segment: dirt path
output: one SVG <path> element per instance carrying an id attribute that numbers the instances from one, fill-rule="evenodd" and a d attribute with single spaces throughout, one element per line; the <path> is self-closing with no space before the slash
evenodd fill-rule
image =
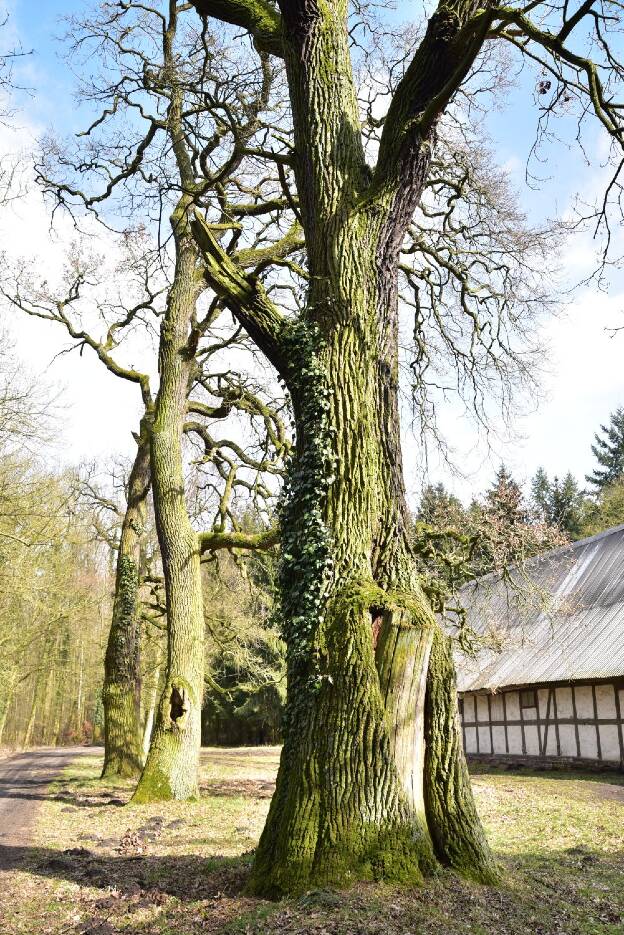
<path id="1" fill-rule="evenodd" d="M 0 870 L 3 863 L 2 854 L 4 848 L 25 846 L 28 842 L 28 835 L 35 818 L 39 803 L 46 797 L 48 784 L 57 779 L 65 767 L 78 757 L 88 753 L 92 753 L 94 748 L 84 747 L 69 747 L 65 748 L 40 748 L 13 755 L 0 761 Z"/>

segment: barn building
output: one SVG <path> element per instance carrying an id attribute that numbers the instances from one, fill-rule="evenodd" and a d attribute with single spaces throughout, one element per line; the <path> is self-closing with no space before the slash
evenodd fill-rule
<path id="1" fill-rule="evenodd" d="M 529 560 L 522 570 L 514 570 L 514 587 L 488 575 L 466 588 L 463 597 L 468 624 L 484 641 L 475 657 L 457 653 L 459 703 L 466 754 L 482 757 L 528 758 L 530 762 L 559 760 L 624 768 L 624 525 Z"/>

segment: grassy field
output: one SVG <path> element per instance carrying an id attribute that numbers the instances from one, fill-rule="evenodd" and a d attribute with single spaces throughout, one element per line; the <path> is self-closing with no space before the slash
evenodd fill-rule
<path id="1" fill-rule="evenodd" d="M 130 784 L 104 785 L 97 780 L 100 758 L 90 755 L 69 770 L 40 807 L 35 847 L 14 856 L 26 864 L 5 873 L 0 892 L 0 932 L 4 935 L 79 935 L 229 933 L 280 935 L 446 935 L 622 935 L 624 931 L 624 778 L 616 775 L 516 772 L 477 769 L 473 777 L 479 808 L 493 846 L 504 869 L 504 883 L 496 888 L 477 887 L 444 872 L 421 888 L 408 891 L 369 884 L 344 892 L 317 889 L 296 900 L 272 904 L 242 895 L 251 853 L 260 833 L 271 796 L 279 751 L 275 748 L 203 751 L 201 803 L 123 807 L 131 792 Z"/>

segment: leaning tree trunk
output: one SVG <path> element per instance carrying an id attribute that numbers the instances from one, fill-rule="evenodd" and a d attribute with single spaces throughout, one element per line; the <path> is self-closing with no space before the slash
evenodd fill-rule
<path id="1" fill-rule="evenodd" d="M 185 227 L 185 214 L 180 206 L 173 219 L 177 250 L 175 274 L 161 331 L 159 360 L 161 381 L 155 407 L 155 416 L 151 436 L 151 455 L 154 504 L 165 582 L 168 635 L 167 667 L 164 688 L 159 704 L 146 764 L 133 798 L 135 802 L 192 798 L 198 795 L 198 764 L 201 739 L 201 711 L 204 675 L 204 628 L 199 539 L 191 525 L 186 505 L 182 452 L 182 440 L 189 388 L 195 362 L 188 348 L 189 329 L 198 296 L 198 278 L 196 274 L 196 249 Z"/>
<path id="2" fill-rule="evenodd" d="M 142 745 L 144 756 L 147 757 L 151 741 L 152 732 L 158 695 L 160 672 L 160 667 L 157 667 L 152 676 L 152 684 L 145 714 Z"/>
<path id="3" fill-rule="evenodd" d="M 141 544 L 147 509 L 147 496 L 150 484 L 150 453 L 149 430 L 144 417 L 137 441 L 137 452 L 128 483 L 127 506 L 122 526 L 117 561 L 113 611 L 106 652 L 103 694 L 105 755 L 102 778 L 114 776 L 126 777 L 139 776 L 142 765 L 140 710 L 140 566 Z"/>

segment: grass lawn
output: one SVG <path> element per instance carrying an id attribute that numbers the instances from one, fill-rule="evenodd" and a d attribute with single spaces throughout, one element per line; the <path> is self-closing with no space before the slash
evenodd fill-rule
<path id="1" fill-rule="evenodd" d="M 268 808 L 279 755 L 278 748 L 204 749 L 202 757 L 202 799 L 196 804 L 125 806 L 132 784 L 102 784 L 96 779 L 102 762 L 98 755 L 84 757 L 53 789 L 39 811 L 35 847 L 15 856 L 27 860 L 23 868 L 6 871 L 0 890 L 0 934 L 11 935 L 79 935 L 228 933 L 280 935 L 307 933 L 314 935 L 521 935 L 624 935 L 624 777 L 614 774 L 514 772 L 477 768 L 472 775 L 479 808 L 491 841 L 504 870 L 504 883 L 495 889 L 472 885 L 445 871 L 421 888 L 407 891 L 373 884 L 359 885 L 346 892 L 318 890 L 276 905 L 242 895 L 250 859 Z"/>

